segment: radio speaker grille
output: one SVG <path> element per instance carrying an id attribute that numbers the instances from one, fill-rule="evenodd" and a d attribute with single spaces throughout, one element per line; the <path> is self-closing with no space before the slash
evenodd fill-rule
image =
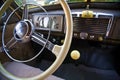
<path id="1" fill-rule="evenodd" d="M 103 35 L 106 34 L 107 29 L 109 22 L 109 18 L 85 18 L 77 17 L 73 17 L 73 22 L 74 32 L 86 32 L 92 34 L 99 34 Z"/>

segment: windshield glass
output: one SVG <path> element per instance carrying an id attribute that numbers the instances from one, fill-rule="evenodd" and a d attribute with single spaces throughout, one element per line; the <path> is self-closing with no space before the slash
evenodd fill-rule
<path id="1" fill-rule="evenodd" d="M 27 3 L 32 3 L 39 4 L 43 6 L 51 5 L 58 4 L 58 0 L 26 0 Z M 92 2 L 120 2 L 120 0 L 89 0 Z M 87 0 L 65 0 L 69 3 L 80 2 L 87 2 Z M 15 0 L 16 3 L 19 7 L 22 3 L 22 0 Z M 31 7 L 32 7 L 32 6 L 31 5 Z"/>

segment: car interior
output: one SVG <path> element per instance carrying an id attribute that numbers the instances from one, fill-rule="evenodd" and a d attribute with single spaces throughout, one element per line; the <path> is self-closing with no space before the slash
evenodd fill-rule
<path id="1" fill-rule="evenodd" d="M 0 80 L 120 80 L 120 63 L 119 59 L 120 55 L 120 15 L 120 0 L 1 0 L 0 3 Z"/>

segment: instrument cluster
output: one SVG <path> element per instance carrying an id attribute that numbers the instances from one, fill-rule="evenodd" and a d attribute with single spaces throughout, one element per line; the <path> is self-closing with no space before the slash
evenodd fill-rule
<path id="1" fill-rule="evenodd" d="M 61 15 L 51 15 L 53 14 L 48 15 L 34 14 L 33 13 L 32 17 L 33 15 L 32 20 L 34 24 L 36 29 L 41 30 L 47 30 L 45 31 L 49 30 L 59 32 L 61 32 L 63 28 L 63 16 Z"/>

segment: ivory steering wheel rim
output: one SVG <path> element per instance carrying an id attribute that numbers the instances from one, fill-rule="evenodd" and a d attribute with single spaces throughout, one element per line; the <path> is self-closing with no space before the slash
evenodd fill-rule
<path id="1" fill-rule="evenodd" d="M 47 77 L 53 73 L 57 70 L 64 60 L 69 50 L 71 44 L 73 32 L 73 23 L 71 14 L 70 9 L 68 6 L 67 2 L 63 0 L 59 0 L 60 3 L 64 11 L 66 20 L 66 34 L 64 42 L 65 43 L 61 46 L 55 45 L 52 51 L 54 54 L 55 52 L 56 58 L 56 59 L 50 67 L 42 73 L 36 76 L 28 78 L 20 78 L 13 75 L 7 71 L 6 70 L 2 65 L 0 62 L 0 72 L 6 77 L 13 80 L 43 80 Z"/>

